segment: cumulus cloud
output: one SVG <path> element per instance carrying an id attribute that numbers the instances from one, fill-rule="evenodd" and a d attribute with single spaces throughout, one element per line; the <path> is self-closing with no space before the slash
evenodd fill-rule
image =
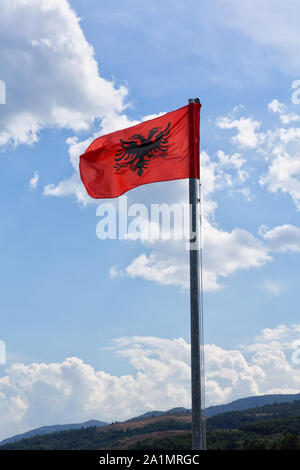
<path id="1" fill-rule="evenodd" d="M 286 349 L 290 347 L 291 340 L 293 342 L 294 337 L 299 335 L 300 331 L 300 324 L 293 324 L 289 326 L 284 324 L 280 324 L 280 325 L 274 328 L 265 328 L 261 331 L 260 335 L 255 337 L 255 340 L 263 343 L 266 345 L 268 345 L 274 341 L 278 341 L 277 347 L 280 347 Z"/>
<path id="2" fill-rule="evenodd" d="M 268 105 L 268 107 L 272 112 L 281 114 L 282 113 L 286 110 L 286 106 L 282 103 L 280 103 L 277 99 L 273 99 Z"/>
<path id="3" fill-rule="evenodd" d="M 272 259 L 263 243 L 245 230 L 235 229 L 231 232 L 224 231 L 212 225 L 206 220 L 203 225 L 203 286 L 205 290 L 212 291 L 221 288 L 220 280 L 232 274 L 241 269 L 248 269 L 261 266 Z M 189 256 L 186 246 L 186 240 L 180 241 L 167 241 L 159 240 L 151 243 L 152 252 L 148 255 L 144 253 L 135 258 L 124 270 L 113 271 L 115 275 L 127 275 L 132 278 L 140 277 L 146 280 L 155 282 L 165 285 L 175 285 L 185 288 L 189 287 Z"/>
<path id="4" fill-rule="evenodd" d="M 292 350 L 299 347 L 300 324 L 293 324 L 289 325 L 281 324 L 273 328 L 265 328 L 256 336 L 251 344 L 241 346 L 241 350 L 245 352 L 258 353 L 263 353 L 267 351 L 272 351 L 280 354 L 284 353 L 287 359 L 293 364 L 293 355 Z M 297 369 L 295 372 L 297 376 Z"/>
<path id="5" fill-rule="evenodd" d="M 237 133 L 232 137 L 233 144 L 234 143 L 241 147 L 250 148 L 254 148 L 258 146 L 263 136 L 263 135 L 258 132 L 258 130 L 260 127 L 261 123 L 250 118 L 246 118 L 242 117 L 238 119 L 232 119 L 228 117 L 219 117 L 216 122 L 217 126 L 222 129 L 236 129 Z"/>
<path id="6" fill-rule="evenodd" d="M 242 157 L 243 156 L 239 153 L 235 153 L 231 155 L 227 155 L 221 150 L 217 151 L 217 156 L 219 160 L 219 164 L 221 168 L 231 167 L 235 169 L 237 174 L 237 178 L 239 182 L 243 183 L 247 179 L 249 175 L 247 171 L 243 169 L 242 168 L 246 162 L 246 159 Z"/>
<path id="7" fill-rule="evenodd" d="M 203 282 L 205 290 L 215 290 L 222 287 L 222 280 L 240 270 L 258 267 L 272 261 L 272 254 L 281 251 L 290 252 L 295 249 L 295 240 L 279 249 L 274 239 L 275 233 L 259 233 L 261 238 L 237 227 L 230 231 L 222 230 L 214 220 L 214 214 L 217 207 L 214 197 L 217 191 L 227 191 L 231 194 L 242 194 L 246 200 L 251 201 L 250 188 L 244 185 L 251 176 L 245 155 L 240 152 L 227 153 L 219 149 L 213 156 L 202 150 L 200 159 L 201 163 L 203 240 Z M 300 137 L 300 129 L 292 127 L 259 132 L 260 123 L 249 118 L 236 118 L 238 107 L 228 117 L 218 118 L 217 125 L 223 129 L 237 129 L 237 133 L 234 137 L 234 143 L 241 147 L 255 148 L 264 157 L 269 171 L 260 177 L 259 183 L 272 192 L 280 190 L 288 193 L 300 208 L 300 186 L 298 178 L 300 174 L 299 160 L 297 156 L 292 156 L 285 151 L 285 147 L 298 141 Z M 186 251 L 186 240 L 150 240 L 140 237 L 147 250 L 131 261 L 127 267 L 114 266 L 111 272 L 112 277 L 121 276 L 138 277 L 165 285 L 173 285 L 185 288 L 189 287 L 189 278 L 188 255 Z M 179 189 L 176 202 L 188 201 L 186 182 L 177 183 Z M 286 113 L 287 107 L 275 99 L 269 105 L 269 109 L 276 113 Z M 261 286 L 267 291 L 279 294 L 281 287 L 270 282 Z M 277 239 L 280 233 L 282 238 L 284 230 L 287 236 L 287 227 L 276 228 Z M 289 237 L 296 236 L 298 228 L 289 226 Z M 161 200 L 169 200 L 169 195 L 162 195 Z M 153 197 L 154 191 L 149 190 L 147 195 Z M 161 192 L 155 188 L 155 194 Z M 130 195 L 133 201 L 135 197 Z"/>
<path id="8" fill-rule="evenodd" d="M 157 409 L 165 410 L 177 406 L 190 407 L 190 346 L 183 338 L 171 339 L 138 336 L 115 339 L 113 343 L 113 351 L 129 361 L 136 373 L 116 376 L 104 371 L 97 371 L 77 357 L 68 358 L 60 363 L 34 363 L 26 365 L 20 363 L 11 365 L 0 379 L 0 438 L 5 438 L 11 435 L 39 426 L 70 422 L 78 422 L 94 418 L 107 421 L 127 419 L 146 411 Z M 273 329 L 265 329 L 254 339 L 253 343 L 228 350 L 214 344 L 205 345 L 206 395 L 206 406 L 224 403 L 246 396 L 270 393 L 297 393 L 300 389 L 300 369 L 293 365 L 291 358 L 294 348 L 294 342 L 300 335 L 300 325 L 280 325 Z"/>
<path id="9" fill-rule="evenodd" d="M 285 104 L 281 103 L 276 99 L 274 99 L 269 103 L 268 108 L 273 112 L 277 114 L 279 114 L 280 120 L 281 120 L 283 124 L 289 124 L 294 121 L 298 121 L 300 120 L 300 116 L 296 113 L 292 112 L 288 114 L 286 113 L 287 107 Z"/>
<path id="10" fill-rule="evenodd" d="M 7 85 L 7 103 L 2 110 L 0 122 L 0 145 L 11 143 L 17 145 L 21 143 L 32 144 L 38 140 L 40 130 L 46 127 L 69 128 L 75 131 L 87 130 L 95 118 L 110 120 L 122 113 L 127 92 L 125 87 L 116 88 L 114 83 L 100 77 L 93 49 L 88 43 L 80 27 L 79 19 L 66 0 L 16 0 L 12 2 L 1 0 L 0 37 L 2 46 L 0 47 L 1 77 Z M 16 28 L 17 24 L 22 24 L 22 28 Z"/>
<path id="11" fill-rule="evenodd" d="M 175 259 L 165 254 L 161 255 L 158 253 L 153 253 L 148 256 L 144 253 L 133 260 L 131 264 L 126 267 L 125 271 L 128 276 L 132 278 L 140 277 L 149 281 L 154 281 L 163 285 L 175 285 L 187 288 L 189 284 L 188 277 L 188 267 L 187 263 L 180 263 L 179 257 Z"/>
<path id="12" fill-rule="evenodd" d="M 300 159 L 299 155 L 291 155 L 286 152 L 281 152 L 271 163 L 267 172 L 260 179 L 260 184 L 267 187 L 268 190 L 273 193 L 278 191 L 289 194 L 293 200 L 298 211 L 300 210 Z M 300 139 L 300 128 L 298 133 Z"/>
<path id="13" fill-rule="evenodd" d="M 26 144 L 31 145 L 38 141 L 40 131 L 45 128 L 71 129 L 75 134 L 67 139 L 69 150 L 69 156 L 73 171 L 70 177 L 57 183 L 51 182 L 44 187 L 44 195 L 57 197 L 74 196 L 80 204 L 86 205 L 95 201 L 87 195 L 79 176 L 78 169 L 79 157 L 93 140 L 103 134 L 134 125 L 141 121 L 151 119 L 164 113 L 142 116 L 139 121 L 130 119 L 125 115 L 127 90 L 124 86 L 116 87 L 114 83 L 100 76 L 93 49 L 86 39 L 80 26 L 80 20 L 67 0 L 18 0 L 11 2 L 0 1 L 1 11 L 0 26 L 2 45 L 0 49 L 0 59 L 2 66 L 2 77 L 8 88 L 7 104 L 2 110 L 0 122 L 0 145 L 13 145 Z M 76 133 L 91 130 L 89 137 L 80 139 Z M 96 122 L 100 123 L 96 131 L 91 128 Z M 14 25 L 22 23 L 22 28 L 16 29 Z"/>
<path id="14" fill-rule="evenodd" d="M 281 123 L 288 127 L 284 127 L 275 125 L 271 128 L 261 131 L 261 122 L 243 116 L 239 118 L 236 117 L 236 110 L 234 110 L 227 116 L 218 118 L 216 123 L 219 128 L 226 130 L 236 129 L 236 134 L 231 137 L 232 141 L 238 148 L 253 149 L 257 152 L 257 156 L 263 157 L 266 164 L 266 171 L 260 175 L 258 179 L 261 186 L 266 188 L 269 192 L 274 193 L 281 192 L 290 196 L 295 204 L 297 210 L 300 210 L 300 157 L 299 152 L 300 130 L 300 126 L 289 125 L 293 122 L 300 120 L 300 115 L 290 111 L 287 105 L 278 101 L 277 99 L 273 99 L 268 105 L 268 109 L 279 116 Z M 240 189 L 247 199 L 251 199 L 249 192 L 247 197 L 246 187 Z M 243 157 L 238 157 L 237 163 L 245 159 Z M 242 178 L 245 173 L 241 172 L 239 177 Z"/>
<path id="15" fill-rule="evenodd" d="M 12 143 L 16 145 L 22 143 L 32 144 L 38 140 L 40 130 L 45 127 L 69 128 L 74 131 L 87 130 L 97 117 L 101 121 L 100 128 L 86 139 L 79 139 L 77 135 L 68 138 L 69 156 L 73 171 L 70 177 L 57 183 L 49 183 L 44 188 L 44 195 L 53 197 L 74 196 L 84 206 L 94 201 L 87 194 L 79 178 L 78 167 L 79 156 L 93 139 L 102 134 L 139 123 L 128 118 L 124 112 L 127 91 L 124 87 L 118 88 L 111 82 L 100 77 L 92 48 L 87 42 L 80 27 L 79 19 L 66 0 L 27 0 L 28 1 L 2 2 L 2 14 L 0 19 L 1 35 L 10 39 L 0 51 L 0 57 L 10 95 L 0 122 L 0 144 Z M 246 159 L 240 152 L 230 153 L 218 150 L 214 161 L 205 151 L 201 154 L 204 204 L 205 231 L 209 234 L 204 241 L 204 286 L 211 291 L 220 287 L 219 279 L 227 277 L 240 269 L 247 269 L 260 266 L 271 260 L 264 244 L 249 233 L 238 228 L 228 232 L 221 229 L 210 219 L 217 205 L 211 195 L 222 187 L 251 200 L 250 189 L 244 185 L 250 174 L 245 168 Z M 186 253 L 175 243 L 170 247 L 160 241 L 151 247 L 151 252 L 141 254 L 124 269 L 113 267 L 112 276 L 125 274 L 132 277 L 141 276 L 147 280 L 188 287 L 188 266 Z M 300 199 L 297 159 L 285 158 L 285 165 L 281 162 L 282 156 L 277 155 L 267 174 L 261 178 L 261 183 L 271 191 L 283 190 L 289 193 L 297 203 Z M 231 140 L 241 148 L 258 148 L 267 137 L 260 130 L 261 123 L 248 117 L 219 117 L 217 124 L 218 128 L 237 131 Z M 278 137 L 284 144 L 300 137 L 297 128 L 278 130 Z M 274 99 L 269 108 L 282 116 L 290 116 L 282 104 Z M 33 189 L 38 183 L 38 173 L 29 182 Z M 22 29 L 17 31 L 11 26 L 17 23 L 22 18 Z M 140 117 L 142 121 L 162 114 Z M 22 69 L 22 84 L 18 71 Z M 11 55 L 19 59 L 11 62 Z M 223 244 L 222 254 L 218 248 Z M 241 106 L 233 111 L 241 110 Z"/>
<path id="16" fill-rule="evenodd" d="M 87 205 L 91 200 L 90 196 L 87 193 L 82 183 L 78 172 L 74 172 L 71 177 L 67 179 L 60 182 L 56 185 L 52 183 L 45 186 L 43 192 L 44 196 L 53 196 L 57 197 L 66 196 L 75 196 L 78 202 L 82 203 L 83 205 Z"/>
<path id="17" fill-rule="evenodd" d="M 267 248 L 262 241 L 245 230 L 236 228 L 231 231 L 224 231 L 212 221 L 216 205 L 213 196 L 216 191 L 235 188 L 242 191 L 241 187 L 248 177 L 248 172 L 244 169 L 245 159 L 238 153 L 226 154 L 222 151 L 218 151 L 214 160 L 205 150 L 201 155 L 202 198 L 204 210 L 202 215 L 203 225 L 203 285 L 205 290 L 217 290 L 222 286 L 220 280 L 233 274 L 240 269 L 248 269 L 261 266 L 272 260 Z M 113 267 L 113 277 L 126 275 L 132 278 L 140 277 L 148 281 L 156 282 L 165 285 L 172 285 L 189 288 L 189 256 L 187 238 L 179 240 L 171 239 L 165 240 L 161 238 L 157 240 L 140 239 L 148 251 L 139 255 L 126 268 Z M 183 189 L 177 193 L 177 202 L 181 204 L 183 200 L 188 201 L 188 189 L 187 182 L 183 182 L 177 187 Z"/>
<path id="18" fill-rule="evenodd" d="M 290 196 L 295 204 L 298 211 L 300 210 L 300 157 L 299 153 L 300 127 L 295 127 L 292 126 L 285 128 L 280 127 L 268 130 L 265 134 L 265 147 L 260 149 L 265 156 L 268 163 L 268 167 L 266 172 L 262 174 L 259 180 L 260 185 L 266 187 L 270 193 L 281 192 Z M 274 112 L 278 113 L 282 122 L 285 124 L 300 120 L 300 116 L 293 113 L 287 113 L 287 107 L 275 99 L 269 104 L 269 108 Z"/>
<path id="19" fill-rule="evenodd" d="M 300 228 L 288 224 L 284 224 L 286 225 L 278 226 L 269 230 L 266 227 L 262 232 L 263 238 L 267 241 L 269 246 L 272 251 L 277 252 L 281 252 L 300 253 Z"/>

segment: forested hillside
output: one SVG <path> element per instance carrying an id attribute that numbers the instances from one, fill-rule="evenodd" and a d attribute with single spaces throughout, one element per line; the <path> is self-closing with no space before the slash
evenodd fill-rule
<path id="1" fill-rule="evenodd" d="M 21 449 L 40 449 L 44 450 L 65 449 L 120 449 L 187 450 L 191 449 L 191 415 L 188 411 L 123 422 L 100 427 L 92 427 L 84 429 L 63 431 L 41 436 L 37 436 L 1 446 L 0 450 Z M 234 411 L 207 418 L 207 447 L 212 450 L 273 449 L 300 449 L 300 399 L 291 403 L 284 403 L 267 405 L 242 411 Z"/>

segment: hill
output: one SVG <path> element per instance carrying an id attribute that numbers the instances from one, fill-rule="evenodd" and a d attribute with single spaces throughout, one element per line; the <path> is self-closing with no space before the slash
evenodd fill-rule
<path id="1" fill-rule="evenodd" d="M 300 393 L 296 394 L 279 394 L 261 395 L 238 399 L 227 404 L 208 407 L 205 412 L 206 417 L 214 416 L 214 415 L 231 411 L 244 410 L 261 406 L 268 404 L 290 402 L 300 399 Z"/>
<path id="2" fill-rule="evenodd" d="M 191 415 L 187 413 L 177 413 L 179 414 L 167 415 L 135 421 L 127 421 L 123 423 L 117 423 L 100 427 L 92 427 L 81 429 L 56 432 L 46 435 L 41 435 L 11 443 L 4 444 L 0 448 L 0 450 L 30 449 L 37 450 L 44 450 L 48 449 L 53 450 L 58 449 L 62 450 L 77 449 L 90 449 L 97 450 L 102 449 L 119 448 L 124 439 L 131 439 L 131 443 L 136 440 L 135 436 L 140 436 L 144 437 L 159 432 L 168 433 L 168 431 L 183 431 L 187 432 L 191 426 Z"/>
<path id="3" fill-rule="evenodd" d="M 0 446 L 10 443 L 19 441 L 26 438 L 30 438 L 39 435 L 44 435 L 49 434 L 55 432 L 68 430 L 85 428 L 97 426 L 98 427 L 103 426 L 109 424 L 106 422 L 95 420 L 91 420 L 81 423 L 68 424 L 62 425 L 56 425 L 40 427 L 26 432 L 18 435 L 15 435 L 0 442 Z"/>
<path id="4" fill-rule="evenodd" d="M 96 426 L 74 430 L 62 431 L 41 436 L 37 436 L 1 446 L 0 450 L 25 449 L 61 449 L 84 449 L 105 450 L 130 449 L 191 450 L 191 413 L 181 411 L 142 419 L 139 417 L 135 420 L 112 424 L 100 427 Z M 211 417 L 207 419 L 207 440 L 209 449 L 233 450 L 242 449 L 281 449 L 291 448 L 300 450 L 299 438 L 300 434 L 300 400 L 291 402 L 272 404 L 240 411 L 232 411 Z"/>
<path id="5" fill-rule="evenodd" d="M 289 402 L 300 399 L 300 393 L 298 394 L 283 394 L 263 395 L 255 396 L 239 399 L 223 405 L 211 406 L 204 411 L 207 418 L 223 413 L 234 411 L 239 411 L 258 407 L 267 404 Z M 10 437 L 0 442 L 0 446 L 5 444 L 40 435 L 43 435 L 65 430 L 77 429 L 90 427 L 107 425 L 108 423 L 96 420 L 91 420 L 86 422 L 77 424 L 56 425 L 37 428 L 21 434 Z M 192 411 L 182 407 L 178 407 L 165 411 L 150 411 L 129 420 L 130 421 L 142 420 L 153 417 L 162 416 L 166 414 L 172 414 L 180 412 L 184 413 Z"/>
<path id="6" fill-rule="evenodd" d="M 267 404 L 290 402 L 300 399 L 300 393 L 296 394 L 273 394 L 261 395 L 243 398 L 235 400 L 226 404 L 211 406 L 206 408 L 205 413 L 205 417 L 210 417 L 219 414 L 231 411 L 242 410 L 253 408 Z M 183 412 L 192 411 L 182 407 L 178 407 L 165 411 L 158 411 L 158 410 L 147 412 L 143 414 L 136 417 L 132 418 L 132 420 L 141 419 L 152 417 L 159 416 L 176 412 Z"/>

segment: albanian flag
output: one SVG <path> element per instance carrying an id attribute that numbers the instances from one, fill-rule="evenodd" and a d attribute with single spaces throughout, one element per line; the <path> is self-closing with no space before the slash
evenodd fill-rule
<path id="1" fill-rule="evenodd" d="M 199 144 L 200 102 L 194 102 L 186 106 L 157 118 L 147 121 L 132 127 L 102 136 L 94 140 L 80 158 L 80 173 L 82 181 L 89 195 L 94 198 L 114 198 L 137 186 L 155 182 L 189 178 L 199 178 L 200 174 L 199 165 Z"/>

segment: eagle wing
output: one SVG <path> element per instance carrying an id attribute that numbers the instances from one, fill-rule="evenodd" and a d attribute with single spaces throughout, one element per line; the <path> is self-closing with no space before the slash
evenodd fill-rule
<path id="1" fill-rule="evenodd" d="M 121 148 L 116 154 L 115 163 L 116 161 L 115 167 L 117 171 L 124 167 L 131 167 L 132 171 L 138 170 L 138 174 L 141 176 L 144 169 L 148 166 L 151 158 L 164 157 L 168 147 L 168 139 L 170 132 L 171 123 L 169 122 L 166 128 L 162 130 L 154 128 L 149 131 L 148 138 L 146 138 L 139 134 L 134 135 L 128 141 L 120 140 Z M 151 131 L 155 133 L 151 137 Z"/>
<path id="2" fill-rule="evenodd" d="M 168 148 L 168 138 L 170 133 L 170 129 L 171 123 L 169 122 L 166 128 L 155 135 L 153 140 L 147 141 L 150 142 L 144 146 L 147 148 L 147 154 L 149 157 L 158 156 L 157 153 L 165 153 Z"/>
<path id="3" fill-rule="evenodd" d="M 139 153 L 138 150 L 140 146 L 138 145 L 136 140 L 132 140 L 126 141 L 120 139 L 121 149 L 116 153 L 116 157 L 115 161 L 118 162 L 122 160 L 124 157 L 124 160 L 128 160 L 129 158 L 133 158 Z M 143 137 L 139 135 L 140 138 L 143 139 Z"/>

